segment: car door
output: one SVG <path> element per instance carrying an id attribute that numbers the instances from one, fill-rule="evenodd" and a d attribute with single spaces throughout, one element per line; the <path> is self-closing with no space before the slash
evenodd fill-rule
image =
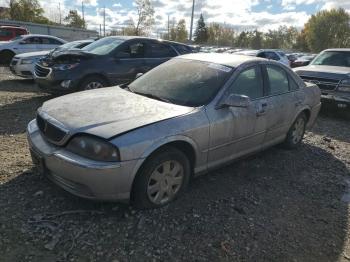
<path id="1" fill-rule="evenodd" d="M 225 93 L 224 98 L 232 94 L 244 95 L 248 96 L 251 100 L 249 107 L 245 108 L 235 107 L 229 107 L 217 108 L 207 112 L 210 123 L 210 143 L 208 157 L 208 168 L 212 167 L 260 149 L 264 139 L 266 130 L 266 118 L 265 111 L 266 103 L 263 79 L 260 66 L 250 66 L 240 71 Z"/>
<path id="2" fill-rule="evenodd" d="M 38 37 L 32 36 L 34 37 L 28 37 L 20 41 L 17 47 L 13 48 L 18 52 L 16 53 L 22 53 L 33 52 L 38 51 L 38 46 L 40 42 L 40 38 Z"/>
<path id="3" fill-rule="evenodd" d="M 169 44 L 163 43 L 161 43 L 157 41 L 148 41 L 148 46 L 147 51 L 145 55 L 145 64 L 144 71 L 146 72 L 159 65 L 167 61 L 178 54 L 176 52 Z"/>
<path id="4" fill-rule="evenodd" d="M 292 119 L 293 119 L 296 105 L 296 98 L 295 91 L 291 90 L 290 85 L 290 81 L 289 73 L 280 66 L 276 64 L 266 64 L 264 67 L 264 73 L 266 80 L 267 85 L 268 93 L 266 113 L 267 117 L 267 130 L 264 142 L 264 147 L 271 145 L 283 140 L 290 127 Z"/>
<path id="5" fill-rule="evenodd" d="M 147 43 L 143 40 L 130 40 L 120 46 L 113 55 L 112 57 L 108 57 L 108 68 L 106 71 L 108 75 L 109 79 L 111 79 L 114 84 L 121 84 L 129 82 L 135 79 L 137 74 L 146 72 L 145 67 L 145 54 L 147 51 Z"/>

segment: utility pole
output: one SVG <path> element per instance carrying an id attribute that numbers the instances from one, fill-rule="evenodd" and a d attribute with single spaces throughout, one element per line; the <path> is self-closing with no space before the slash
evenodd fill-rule
<path id="1" fill-rule="evenodd" d="M 99 32 L 99 36 L 101 37 L 102 36 L 102 32 L 101 25 L 100 23 Z"/>
<path id="2" fill-rule="evenodd" d="M 193 25 L 194 11 L 195 4 L 195 0 L 193 0 L 192 11 L 191 20 L 190 31 L 190 35 L 189 40 L 192 41 L 192 37 Z"/>
<path id="3" fill-rule="evenodd" d="M 104 7 L 103 20 L 103 32 L 104 36 L 106 36 L 105 31 L 105 5 Z"/>
<path id="4" fill-rule="evenodd" d="M 61 13 L 61 5 L 59 1 L 59 23 L 61 26 L 61 18 L 62 20 Z"/>
<path id="5" fill-rule="evenodd" d="M 82 16 L 84 24 L 85 24 L 84 11 L 84 1 L 82 1 Z"/>
<path id="6" fill-rule="evenodd" d="M 168 37 L 167 37 L 169 41 L 170 39 L 170 16 L 168 13 Z"/>

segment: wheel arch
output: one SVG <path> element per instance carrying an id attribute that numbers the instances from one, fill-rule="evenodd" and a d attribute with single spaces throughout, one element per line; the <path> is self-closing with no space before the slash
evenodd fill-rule
<path id="1" fill-rule="evenodd" d="M 109 80 L 107 76 L 102 73 L 90 73 L 86 75 L 79 81 L 78 86 L 80 87 L 81 85 L 87 78 L 92 77 L 98 77 L 103 79 L 107 84 L 107 85 L 111 85 L 111 81 Z"/>

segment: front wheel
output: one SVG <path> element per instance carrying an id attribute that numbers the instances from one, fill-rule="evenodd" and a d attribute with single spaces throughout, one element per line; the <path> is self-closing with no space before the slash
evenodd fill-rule
<path id="1" fill-rule="evenodd" d="M 1 52 L 0 53 L 0 61 L 1 61 L 0 63 L 6 65 L 7 67 L 10 63 L 15 54 L 11 51 L 9 50 L 5 50 Z"/>
<path id="2" fill-rule="evenodd" d="M 188 159 L 185 154 L 175 148 L 168 147 L 152 155 L 144 165 L 135 179 L 132 195 L 133 204 L 138 208 L 143 209 L 155 208 L 163 206 L 169 203 L 178 197 L 188 185 L 190 176 L 190 164 Z"/>
<path id="3" fill-rule="evenodd" d="M 288 148 L 292 149 L 297 147 L 300 145 L 305 133 L 306 126 L 307 120 L 306 115 L 303 113 L 301 113 L 297 118 L 291 127 L 287 134 L 286 141 L 285 139 L 284 145 Z"/>
<path id="4" fill-rule="evenodd" d="M 92 77 L 88 77 L 82 81 L 80 88 L 80 90 L 84 91 L 87 90 L 91 90 L 105 87 L 107 86 L 107 82 L 102 78 L 97 76 L 90 76 Z"/>

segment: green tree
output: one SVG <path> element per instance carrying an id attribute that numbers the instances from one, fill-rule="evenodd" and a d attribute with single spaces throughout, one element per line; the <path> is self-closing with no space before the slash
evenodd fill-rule
<path id="1" fill-rule="evenodd" d="M 44 12 L 39 3 L 38 0 L 11 0 L 9 4 L 9 15 L 10 19 L 28 22 L 41 23 L 50 23 L 50 22 L 47 18 L 43 16 Z"/>
<path id="2" fill-rule="evenodd" d="M 244 31 L 242 31 L 238 36 L 236 39 L 236 46 L 239 47 L 245 48 L 249 47 L 249 40 L 248 33 Z"/>
<path id="3" fill-rule="evenodd" d="M 201 14 L 199 19 L 197 23 L 197 27 L 195 32 L 194 35 L 194 39 L 195 43 L 199 44 L 206 43 L 208 40 L 208 30 L 204 21 L 203 15 Z"/>
<path id="4" fill-rule="evenodd" d="M 350 16 L 344 9 L 340 8 L 341 9 L 333 9 L 329 11 L 321 11 L 311 17 L 305 25 L 305 30 L 306 40 L 311 51 L 318 52 L 331 47 L 335 48 L 348 47 L 350 43 Z"/>
<path id="5" fill-rule="evenodd" d="M 86 28 L 86 26 L 85 22 L 82 18 L 77 12 L 77 10 L 70 10 L 68 14 L 64 19 L 65 22 L 67 22 L 67 25 L 71 27 L 82 28 Z"/>
<path id="6" fill-rule="evenodd" d="M 186 29 L 186 23 L 184 19 L 181 19 L 178 23 L 176 29 L 176 41 L 181 42 L 186 42 L 188 38 L 188 31 Z"/>
<path id="7" fill-rule="evenodd" d="M 255 32 L 250 32 L 249 37 L 250 35 L 249 43 L 250 41 L 249 46 L 253 49 L 261 49 L 263 46 L 263 33 L 258 31 L 258 30 L 253 31 Z"/>
<path id="8" fill-rule="evenodd" d="M 302 51 L 309 52 L 310 50 L 307 43 L 306 38 L 306 33 L 304 29 L 297 35 L 296 42 L 293 48 L 293 49 Z"/>

